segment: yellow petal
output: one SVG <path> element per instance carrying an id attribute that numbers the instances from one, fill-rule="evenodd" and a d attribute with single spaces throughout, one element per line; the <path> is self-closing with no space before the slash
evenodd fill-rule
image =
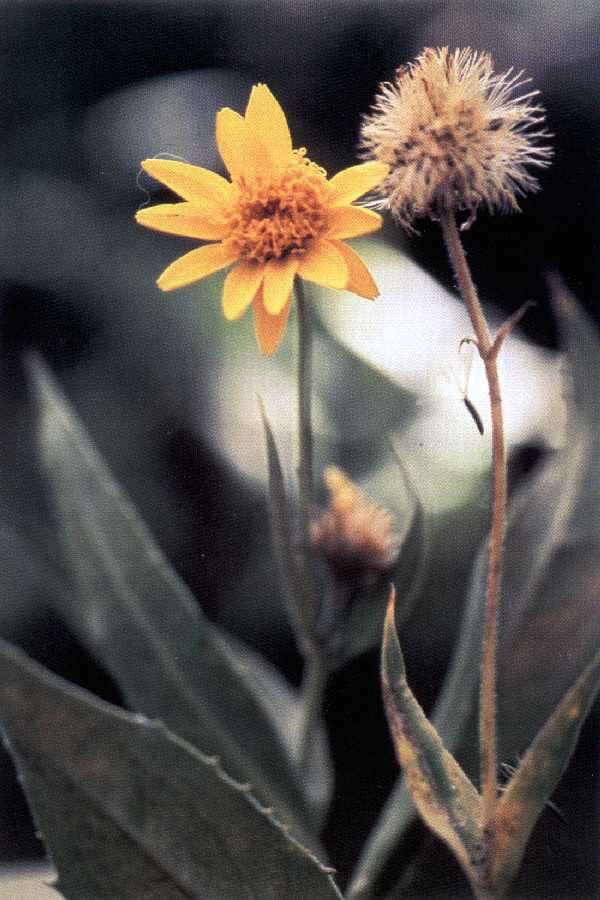
<path id="1" fill-rule="evenodd" d="M 349 280 L 345 289 L 367 299 L 375 299 L 379 294 L 378 287 L 361 257 L 349 246 L 338 240 L 332 240 L 331 243 L 343 256 L 349 271 Z"/>
<path id="2" fill-rule="evenodd" d="M 252 302 L 262 282 L 264 271 L 264 265 L 256 262 L 243 261 L 227 275 L 224 284 L 222 302 L 225 319 L 234 320 L 242 316 Z"/>
<path id="3" fill-rule="evenodd" d="M 216 212 L 213 217 L 203 209 L 192 203 L 182 202 L 173 204 L 162 204 L 140 210 L 136 213 L 135 219 L 139 224 L 157 231 L 204 240 L 220 240 L 226 236 L 226 227 L 223 221 L 219 221 Z"/>
<path id="4" fill-rule="evenodd" d="M 262 290 L 260 290 L 254 300 L 253 305 L 256 336 L 260 349 L 264 355 L 271 356 L 279 345 L 285 332 L 288 320 L 291 303 L 291 296 L 279 314 L 271 316 L 266 310 L 263 303 Z"/>
<path id="5" fill-rule="evenodd" d="M 388 172 L 389 168 L 386 164 L 376 161 L 369 161 L 362 164 L 351 167 L 341 171 L 332 178 L 329 183 L 335 194 L 334 205 L 349 204 L 374 188 L 384 179 Z"/>
<path id="6" fill-rule="evenodd" d="M 168 291 L 185 286 L 202 279 L 227 266 L 237 258 L 237 252 L 232 250 L 221 243 L 209 244 L 193 250 L 176 260 L 164 270 L 157 282 L 158 286 L 164 291 Z"/>
<path id="7" fill-rule="evenodd" d="M 280 260 L 272 259 L 266 264 L 263 291 L 264 306 L 269 314 L 276 315 L 280 313 L 289 298 L 295 275 L 298 269 L 299 261 L 297 257 L 291 256 Z"/>
<path id="8" fill-rule="evenodd" d="M 145 159 L 141 164 L 143 169 L 152 177 L 161 182 L 185 200 L 193 201 L 199 205 L 206 206 L 216 209 L 222 209 L 223 205 L 228 202 L 231 193 L 232 185 L 221 176 L 206 169 L 178 161 L 162 159 Z"/>
<path id="9" fill-rule="evenodd" d="M 262 174 L 272 168 L 272 164 L 267 152 L 257 138 L 253 130 L 241 115 L 227 107 L 218 112 L 216 123 L 216 141 L 221 156 L 232 178 Z"/>
<path id="10" fill-rule="evenodd" d="M 337 289 L 345 289 L 348 283 L 349 273 L 347 265 L 343 256 L 333 244 L 325 240 L 321 240 L 313 248 L 300 258 L 298 273 L 300 277 L 326 287 Z"/>
<path id="11" fill-rule="evenodd" d="M 382 223 L 382 217 L 374 211 L 355 206 L 340 206 L 330 209 L 328 216 L 328 225 L 326 237 L 331 238 L 345 239 L 359 236 L 373 232 L 379 229 Z"/>
<path id="12" fill-rule="evenodd" d="M 252 88 L 245 115 L 245 120 L 259 141 L 266 149 L 274 165 L 284 165 L 288 160 L 292 152 L 292 141 L 285 114 L 279 103 L 266 85 L 258 84 Z"/>

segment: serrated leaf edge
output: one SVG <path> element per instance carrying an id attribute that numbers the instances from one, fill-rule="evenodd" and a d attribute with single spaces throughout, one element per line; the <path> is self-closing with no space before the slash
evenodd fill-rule
<path id="1" fill-rule="evenodd" d="M 0 637 L 0 652 L 18 667 L 25 670 L 29 676 L 49 683 L 53 689 L 66 693 L 78 701 L 91 706 L 122 721 L 128 725 L 142 726 L 165 738 L 205 766 L 212 769 L 221 782 L 244 797 L 256 811 L 269 821 L 292 847 L 310 860 L 327 877 L 340 898 L 343 898 L 332 878 L 337 870 L 322 863 L 312 850 L 303 845 L 290 831 L 290 826 L 277 817 L 272 806 L 263 805 L 255 795 L 251 784 L 236 780 L 223 769 L 219 755 L 206 755 L 192 744 L 173 732 L 159 719 L 151 719 L 141 714 L 129 712 L 104 701 L 86 689 L 76 686 L 48 670 L 15 646 Z M 9 729 L 2 725 L 1 730 L 7 747 L 19 759 L 27 760 L 28 752 L 20 748 L 19 741 L 12 738 Z M 130 832 L 121 823 L 117 822 L 120 828 L 132 838 L 136 838 L 135 834 Z M 60 772 L 70 778 L 69 773 L 64 770 Z M 83 787 L 78 783 L 80 791 Z M 0 723 L 2 717 L 0 708 Z"/>

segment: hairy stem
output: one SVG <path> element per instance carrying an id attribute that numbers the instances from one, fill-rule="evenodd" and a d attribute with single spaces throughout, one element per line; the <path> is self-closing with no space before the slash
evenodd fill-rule
<path id="1" fill-rule="evenodd" d="M 497 770 L 497 701 L 496 692 L 497 668 L 498 617 L 506 520 L 507 488 L 507 474 L 501 391 L 497 368 L 497 347 L 493 343 L 471 274 L 453 212 L 444 212 L 441 217 L 441 224 L 450 260 L 475 333 L 480 356 L 484 364 L 488 385 L 491 410 L 492 434 L 493 494 L 489 551 L 489 565 L 486 596 L 481 667 L 480 708 L 480 735 L 482 810 L 484 828 L 491 828 L 498 795 Z"/>

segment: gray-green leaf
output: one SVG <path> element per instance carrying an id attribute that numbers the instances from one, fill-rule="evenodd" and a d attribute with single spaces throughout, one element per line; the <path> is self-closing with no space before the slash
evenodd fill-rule
<path id="1" fill-rule="evenodd" d="M 330 900 L 341 897 L 327 871 L 311 854 L 292 839 L 269 811 L 262 808 L 247 787 L 226 776 L 216 761 L 167 731 L 162 725 L 122 711 L 59 679 L 6 643 L 0 641 L 0 721 L 16 760 L 38 825 L 44 835 L 59 874 L 58 888 L 68 900 L 199 900 Z"/>
<path id="2" fill-rule="evenodd" d="M 301 789 L 292 762 L 259 698 L 246 684 L 222 649 L 219 632 L 203 615 L 196 600 L 166 561 L 135 509 L 121 491 L 46 367 L 38 359 L 30 362 L 30 375 L 39 406 L 41 450 L 68 562 L 77 589 L 57 596 L 58 610 L 119 683 L 131 708 L 162 720 L 172 730 L 206 753 L 218 755 L 228 773 L 251 784 L 262 801 L 274 805 L 279 815 L 305 844 L 318 848 L 312 829 L 309 806 Z"/>

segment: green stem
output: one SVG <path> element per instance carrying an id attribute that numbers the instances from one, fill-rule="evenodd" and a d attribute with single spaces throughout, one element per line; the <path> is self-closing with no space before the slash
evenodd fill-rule
<path id="1" fill-rule="evenodd" d="M 309 614 L 312 625 L 312 634 L 308 635 L 304 648 L 305 665 L 301 695 L 300 721 L 298 725 L 297 754 L 301 769 L 305 769 L 309 761 L 315 730 L 320 718 L 323 696 L 327 681 L 328 671 L 324 652 L 318 637 L 318 627 L 319 605 L 314 587 L 310 538 L 310 521 L 314 493 L 312 411 L 312 326 L 310 308 L 300 279 L 295 281 L 298 326 L 297 399 L 299 444 L 299 497 L 301 540 L 300 557 L 305 586 L 305 598 L 310 607 Z"/>
<path id="2" fill-rule="evenodd" d="M 299 440 L 299 490 L 304 542 L 308 540 L 308 529 L 313 496 L 313 446 L 312 423 L 312 334 L 310 310 L 301 281 L 297 279 L 295 284 L 298 325 L 298 418 Z"/>
<path id="3" fill-rule="evenodd" d="M 297 390 L 297 403 L 299 450 L 298 474 L 299 488 L 300 546 L 299 562 L 304 583 L 304 597 L 311 633 L 305 636 L 307 645 L 304 655 L 316 652 L 317 641 L 316 634 L 319 612 L 319 606 L 312 564 L 312 551 L 310 539 L 311 514 L 313 503 L 313 444 L 312 421 L 312 326 L 310 310 L 300 279 L 296 279 L 296 294 L 298 329 Z"/>
<path id="4" fill-rule="evenodd" d="M 474 329 L 480 356 L 484 364 L 489 389 L 492 427 L 493 481 L 493 498 L 489 550 L 489 565 L 485 607 L 481 671 L 480 706 L 480 734 L 482 811 L 483 827 L 492 829 L 498 794 L 497 771 L 497 698 L 496 694 L 497 670 L 498 617 L 506 520 L 507 492 L 507 468 L 500 383 L 497 368 L 497 347 L 493 344 L 484 314 L 472 278 L 453 212 L 444 212 L 440 220 L 450 260 Z"/>
<path id="5" fill-rule="evenodd" d="M 318 641 L 316 635 L 319 613 L 319 609 L 312 565 L 312 552 L 310 540 L 310 520 L 313 502 L 313 445 L 312 422 L 312 326 L 310 308 L 301 281 L 296 278 L 296 305 L 298 312 L 298 440 L 299 444 L 298 465 L 298 501 L 300 517 L 300 568 L 304 586 L 304 599 L 310 631 L 305 636 L 305 656 L 316 653 Z"/>

